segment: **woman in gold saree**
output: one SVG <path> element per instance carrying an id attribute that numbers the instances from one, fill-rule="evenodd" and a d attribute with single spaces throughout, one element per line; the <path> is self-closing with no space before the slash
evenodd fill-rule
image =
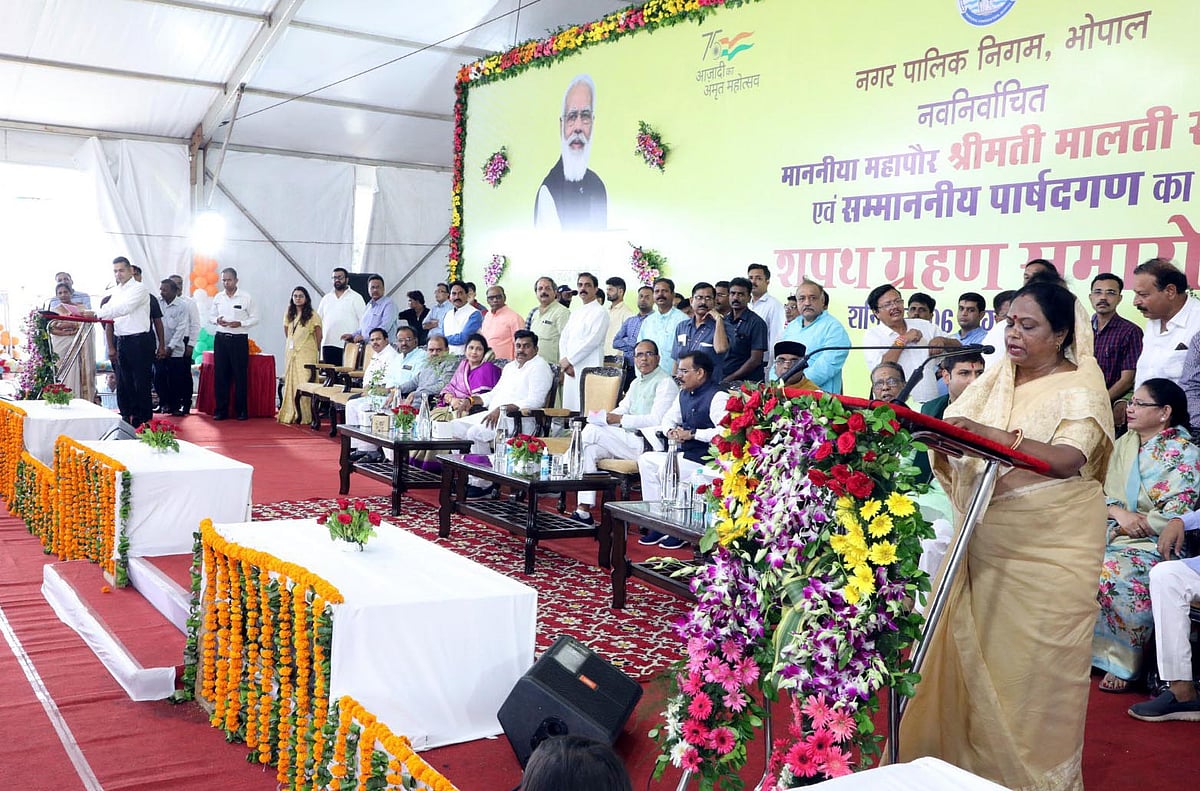
<path id="1" fill-rule="evenodd" d="M 1086 313 L 1071 293 L 1055 283 L 1037 282 L 1020 289 L 1009 309 L 1005 339 L 1007 357 L 988 370 L 947 409 L 946 420 L 1049 463 L 1048 476 L 1011 468 L 1001 473 L 985 515 L 976 527 L 962 563 L 949 585 L 947 608 L 930 645 L 921 680 L 902 721 L 900 747 L 904 760 L 931 754 L 1010 788 L 1043 791 L 1082 789 L 1081 756 L 1089 683 L 1092 631 L 1097 614 L 1096 583 L 1104 551 L 1105 500 L 1101 484 L 1112 445 L 1112 417 L 1103 377 L 1093 356 L 1092 335 Z M 959 525 L 984 464 L 976 459 L 952 459 L 936 454 L 933 468 L 952 500 Z"/>
<path id="2" fill-rule="evenodd" d="M 285 377 L 280 408 L 276 420 L 281 423 L 297 423 L 305 424 L 311 422 L 311 399 L 302 403 L 300 413 L 295 409 L 295 392 L 298 385 L 309 380 L 310 373 L 305 365 L 317 363 L 321 348 L 322 332 L 321 317 L 314 311 L 307 289 L 298 285 L 293 291 L 289 306 L 284 318 L 284 330 L 287 343 L 285 358 Z"/>
<path id="3" fill-rule="evenodd" d="M 47 325 L 52 349 L 58 358 L 57 365 L 62 367 L 74 346 L 76 350 L 73 362 L 66 369 L 60 370 L 58 380 L 72 389 L 74 398 L 93 401 L 96 394 L 95 378 L 96 374 L 95 339 L 91 334 L 89 326 L 76 321 L 53 320 Z M 71 301 L 73 293 L 71 286 L 65 283 L 59 283 L 55 293 L 61 303 L 51 310 L 62 315 L 75 316 L 83 315 L 83 308 Z M 85 334 L 88 339 L 80 344 L 76 340 L 79 334 Z"/>

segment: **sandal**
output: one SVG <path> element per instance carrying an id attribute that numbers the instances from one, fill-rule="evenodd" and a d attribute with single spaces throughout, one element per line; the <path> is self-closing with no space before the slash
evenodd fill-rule
<path id="1" fill-rule="evenodd" d="M 1103 692 L 1115 694 L 1119 694 L 1129 692 L 1131 682 L 1127 681 L 1116 676 L 1110 672 L 1106 672 L 1099 684 L 1098 689 Z"/>

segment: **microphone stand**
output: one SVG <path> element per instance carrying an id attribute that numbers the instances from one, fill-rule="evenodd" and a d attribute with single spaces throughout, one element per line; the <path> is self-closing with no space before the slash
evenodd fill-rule
<path id="1" fill-rule="evenodd" d="M 887 345 L 855 346 L 857 345 L 824 347 L 805 354 L 779 380 L 785 384 L 793 377 L 803 372 L 813 356 L 826 351 L 877 350 L 894 350 L 898 347 L 892 344 Z M 982 345 L 971 344 L 951 351 L 965 353 L 973 352 L 988 353 L 984 350 L 988 348 Z M 907 345 L 903 349 L 945 349 L 945 346 L 917 345 Z"/>
<path id="2" fill-rule="evenodd" d="M 994 352 L 994 347 L 981 344 L 969 344 L 956 348 L 945 349 L 942 353 L 929 355 L 926 361 L 916 368 L 902 390 L 892 402 L 903 405 L 911 393 L 923 378 L 926 365 L 930 360 L 938 360 L 972 353 L 987 354 Z"/>

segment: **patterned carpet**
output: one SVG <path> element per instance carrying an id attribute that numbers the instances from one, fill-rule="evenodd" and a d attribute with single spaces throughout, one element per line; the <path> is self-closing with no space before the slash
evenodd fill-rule
<path id="1" fill-rule="evenodd" d="M 450 538 L 442 539 L 437 536 L 438 510 L 417 500 L 405 499 L 403 518 L 389 517 L 390 499 L 382 496 L 366 498 L 367 505 L 385 520 L 538 590 L 537 654 L 548 648 L 557 637 L 565 633 L 583 642 L 628 675 L 640 681 L 648 679 L 682 656 L 682 648 L 670 625 L 685 613 L 685 601 L 632 580 L 625 610 L 611 609 L 611 583 L 607 571 L 538 546 L 535 575 L 523 575 L 523 539 L 455 514 Z M 266 520 L 314 517 L 333 508 L 333 498 L 254 505 L 253 519 Z"/>

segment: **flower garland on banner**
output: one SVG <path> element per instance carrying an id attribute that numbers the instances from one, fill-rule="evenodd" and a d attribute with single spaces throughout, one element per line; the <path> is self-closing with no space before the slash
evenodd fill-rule
<path id="1" fill-rule="evenodd" d="M 665 160 L 671 149 L 663 141 L 661 135 L 644 121 L 639 121 L 639 130 L 635 139 L 636 143 L 634 153 L 640 156 L 648 166 L 655 168 L 661 172 L 665 172 Z"/>
<path id="2" fill-rule="evenodd" d="M 505 269 L 508 263 L 508 257 L 494 253 L 489 264 L 486 268 L 483 277 L 485 286 L 490 287 L 497 284 Z"/>
<path id="3" fill-rule="evenodd" d="M 721 475 L 705 494 L 717 518 L 700 543 L 709 561 L 691 572 L 696 605 L 676 629 L 686 645 L 686 659 L 674 675 L 662 724 L 651 732 L 662 748 L 655 775 L 671 764 L 699 776 L 701 789 L 742 787 L 736 772 L 746 764 L 747 745 L 761 726 L 766 712 L 755 700 L 755 684 L 768 701 L 786 695 L 792 719 L 787 734 L 770 745 L 769 789 L 781 789 L 818 782 L 869 766 L 880 751 L 872 720 L 885 687 L 911 696 L 918 676 L 910 672 L 908 650 L 919 637 L 922 620 L 908 605 L 930 586 L 918 564 L 922 540 L 934 534 L 908 494 L 921 490 L 911 454 L 925 450 L 899 424 L 892 409 L 852 410 L 833 397 L 760 386 L 729 398 L 723 433 L 712 443 Z"/>
<path id="4" fill-rule="evenodd" d="M 483 181 L 494 188 L 498 187 L 504 176 L 510 172 L 510 165 L 507 155 L 506 147 L 502 146 L 499 151 L 494 152 L 482 166 Z"/>
<path id="5" fill-rule="evenodd" d="M 26 414 L 22 408 L 8 401 L 0 400 L 0 498 L 4 499 L 9 512 L 13 514 L 14 498 L 16 490 L 17 469 L 23 450 L 23 431 Z"/>
<path id="6" fill-rule="evenodd" d="M 648 0 L 640 6 L 631 6 L 589 23 L 569 26 L 543 39 L 527 41 L 460 68 L 456 77 L 455 92 L 451 211 L 447 276 L 450 280 L 459 279 L 462 267 L 463 186 L 467 96 L 470 87 L 512 77 L 530 68 L 549 65 L 580 50 L 641 32 L 693 21 L 699 22 L 722 7 L 734 8 L 761 0 Z"/>
<path id="7" fill-rule="evenodd" d="M 41 537 L 45 549 L 65 560 L 87 559 L 100 565 L 102 570 L 119 588 L 128 585 L 128 541 L 127 534 L 132 502 L 132 475 L 122 463 L 64 435 L 55 443 L 52 499 L 53 505 L 52 527 Z"/>
<path id="8" fill-rule="evenodd" d="M 655 280 L 665 275 L 666 258 L 653 249 L 641 247 L 630 243 L 632 249 L 630 264 L 639 282 L 644 286 L 652 286 Z"/>
<path id="9" fill-rule="evenodd" d="M 55 381 L 55 365 L 57 357 L 52 348 L 48 328 L 48 321 L 35 309 L 29 313 L 26 319 L 26 354 L 18 380 L 19 398 L 23 400 L 35 400 L 40 398 L 43 388 Z"/>

